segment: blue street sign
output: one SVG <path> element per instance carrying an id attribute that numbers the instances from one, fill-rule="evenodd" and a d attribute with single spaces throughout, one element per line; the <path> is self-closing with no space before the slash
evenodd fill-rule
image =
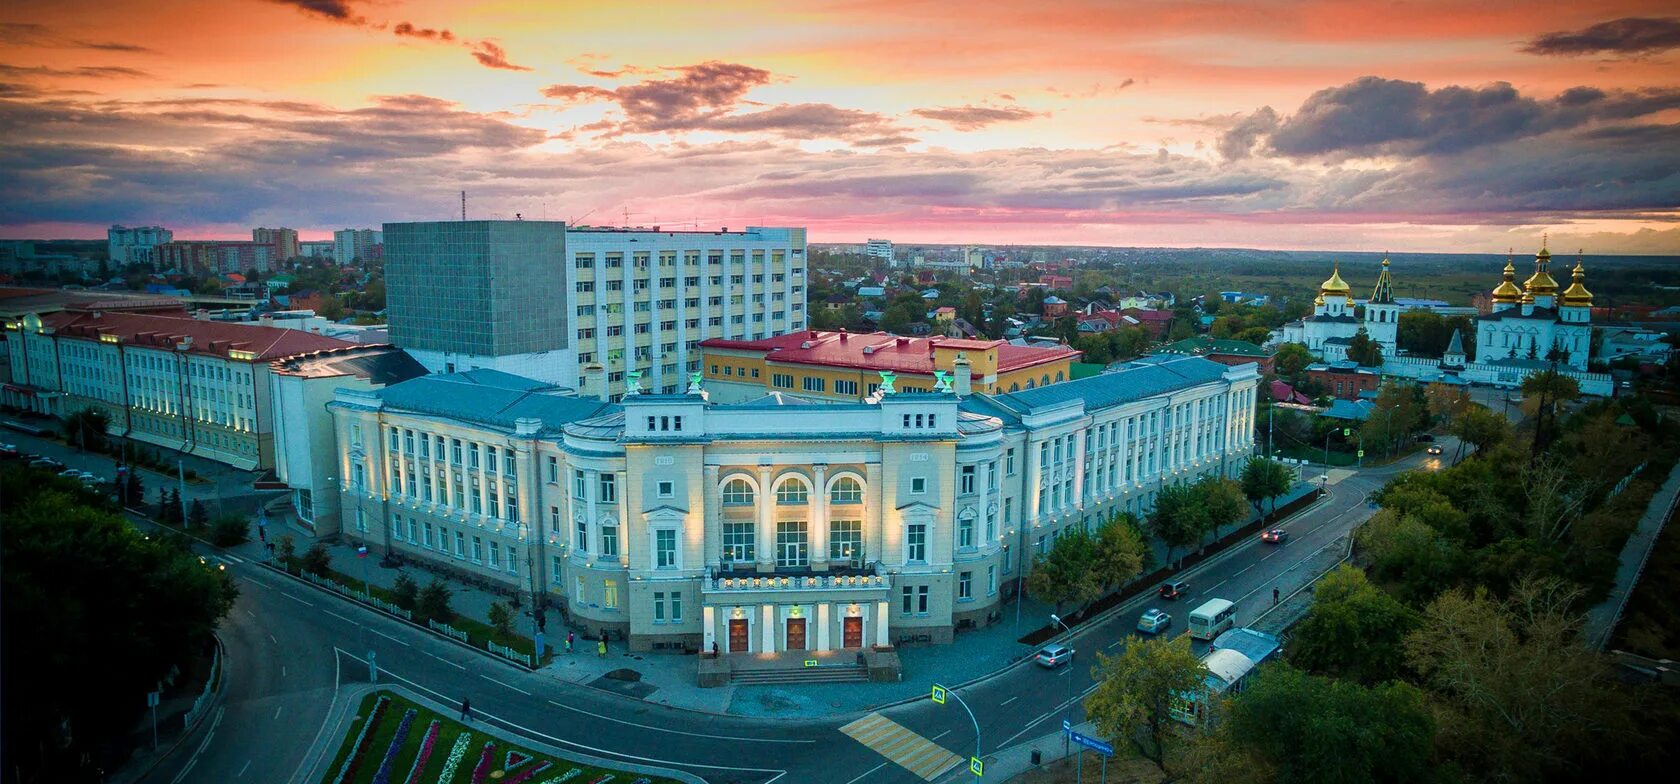
<path id="1" fill-rule="evenodd" d="M 1112 745 L 1108 743 L 1070 730 L 1069 733 L 1070 738 L 1073 743 L 1096 751 L 1106 756 L 1112 756 L 1114 752 Z"/>

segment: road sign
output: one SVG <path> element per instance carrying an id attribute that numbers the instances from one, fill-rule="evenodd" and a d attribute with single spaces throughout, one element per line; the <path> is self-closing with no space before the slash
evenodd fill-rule
<path id="1" fill-rule="evenodd" d="M 1343 428 L 1342 432 L 1344 436 L 1351 436 L 1351 428 Z"/>
<path id="2" fill-rule="evenodd" d="M 156 691 L 152 691 L 147 694 L 147 707 L 156 708 L 160 703 L 160 692 Z"/>
<path id="3" fill-rule="evenodd" d="M 947 691 L 943 686 L 937 685 L 933 685 L 931 693 L 931 699 L 937 704 L 944 704 L 946 701 Z"/>
<path id="4" fill-rule="evenodd" d="M 806 667 L 814 667 L 818 666 L 818 659 L 805 659 L 802 664 Z"/>
<path id="5" fill-rule="evenodd" d="M 1062 728 L 1064 732 L 1071 732 L 1071 724 L 1069 720 L 1065 719 L 1062 722 Z"/>
<path id="6" fill-rule="evenodd" d="M 1361 449 L 1357 451 L 1357 457 L 1362 458 L 1364 457 L 1365 451 Z"/>
<path id="7" fill-rule="evenodd" d="M 1070 731 L 1069 736 L 1073 743 L 1093 750 L 1108 756 L 1112 756 L 1114 752 L 1112 745 L 1103 741 L 1075 732 Z"/>
<path id="8" fill-rule="evenodd" d="M 983 776 L 983 761 L 977 757 L 971 757 L 970 762 L 970 771 L 977 777 Z"/>

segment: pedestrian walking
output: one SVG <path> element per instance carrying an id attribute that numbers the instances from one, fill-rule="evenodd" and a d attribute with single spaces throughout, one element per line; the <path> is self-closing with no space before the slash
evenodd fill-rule
<path id="1" fill-rule="evenodd" d="M 1274 606 L 1278 606 L 1280 599 L 1280 592 L 1278 588 L 1274 587 L 1272 592 L 1273 598 L 1273 602 Z"/>
<path id="2" fill-rule="evenodd" d="M 461 707 L 461 721 L 465 722 L 470 721 L 471 704 L 469 699 L 464 698 Z"/>
<path id="3" fill-rule="evenodd" d="M 597 646 L 598 658 L 603 658 L 606 656 L 607 648 L 607 643 L 604 634 L 599 641 Z"/>
<path id="4" fill-rule="evenodd" d="M 568 631 L 565 641 L 566 652 L 569 656 L 573 651 L 575 639 L 575 633 Z"/>

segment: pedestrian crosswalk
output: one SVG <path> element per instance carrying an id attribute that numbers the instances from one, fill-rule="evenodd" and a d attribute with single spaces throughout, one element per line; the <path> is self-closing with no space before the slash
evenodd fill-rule
<path id="1" fill-rule="evenodd" d="M 924 780 L 931 781 L 962 761 L 960 757 L 878 713 L 872 713 L 840 728 L 842 732 Z"/>

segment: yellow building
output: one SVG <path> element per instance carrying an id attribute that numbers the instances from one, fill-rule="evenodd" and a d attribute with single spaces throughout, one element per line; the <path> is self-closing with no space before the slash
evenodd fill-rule
<path id="1" fill-rule="evenodd" d="M 773 392 L 785 392 L 815 400 L 858 403 L 877 392 L 883 371 L 894 374 L 897 392 L 933 392 L 939 385 L 939 372 L 960 395 L 972 392 L 992 394 L 1023 390 L 1070 380 L 1072 364 L 1082 353 L 1067 347 L 1042 348 L 1012 345 L 1004 341 L 903 337 L 881 332 L 864 334 L 810 330 L 757 340 L 713 339 L 702 341 L 702 370 L 713 399 L 723 403 L 751 399 Z M 966 363 L 967 374 L 958 374 L 959 363 Z"/>

